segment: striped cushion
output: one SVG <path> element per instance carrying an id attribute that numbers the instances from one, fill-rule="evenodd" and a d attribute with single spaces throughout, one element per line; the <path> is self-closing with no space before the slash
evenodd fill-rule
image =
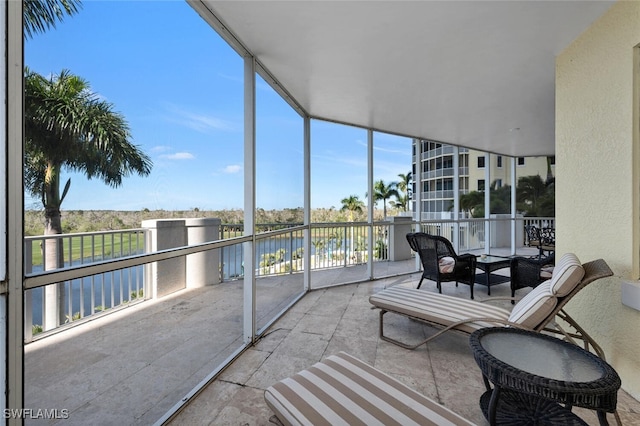
<path id="1" fill-rule="evenodd" d="M 571 253 L 565 253 L 555 265 L 551 279 L 551 291 L 558 297 L 563 297 L 570 293 L 582 279 L 585 272 L 579 260 L 575 254 Z"/>
<path id="2" fill-rule="evenodd" d="M 388 288 L 369 297 L 369 301 L 375 306 L 384 310 L 421 319 L 444 326 L 463 320 L 471 318 L 493 318 L 505 321 L 509 318 L 510 312 L 505 309 L 476 301 L 410 288 L 396 286 Z M 480 321 L 478 322 L 461 324 L 456 328 L 469 333 L 481 328 L 495 326 L 500 324 Z"/>
<path id="3" fill-rule="evenodd" d="M 509 318 L 509 321 L 519 324 L 528 328 L 532 329 L 539 325 L 554 309 L 557 303 L 557 299 L 551 291 L 552 281 L 548 280 L 536 287 L 516 304 L 513 309 Z"/>
<path id="4" fill-rule="evenodd" d="M 282 380 L 265 390 L 265 400 L 281 422 L 287 425 L 471 425 L 471 423 L 453 412 L 420 394 L 393 378 L 346 353 L 340 352 L 289 378 Z"/>

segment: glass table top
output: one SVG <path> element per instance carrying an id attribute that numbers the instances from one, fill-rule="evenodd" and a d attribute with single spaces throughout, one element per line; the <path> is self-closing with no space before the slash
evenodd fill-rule
<path id="1" fill-rule="evenodd" d="M 604 373 L 601 367 L 591 359 L 588 353 L 558 339 L 535 338 L 536 336 L 511 333 L 490 333 L 483 336 L 480 342 L 482 346 L 490 355 L 503 362 L 525 372 L 550 379 L 571 382 L 591 382 L 602 378 Z"/>
<path id="2" fill-rule="evenodd" d="M 511 259 L 507 257 L 488 255 L 487 254 L 484 258 L 480 255 L 478 255 L 476 259 L 477 264 L 478 263 L 492 263 L 503 262 L 507 262 Z"/>

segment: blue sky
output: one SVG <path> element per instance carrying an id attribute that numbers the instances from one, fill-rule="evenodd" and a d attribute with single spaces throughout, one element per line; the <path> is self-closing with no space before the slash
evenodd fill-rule
<path id="1" fill-rule="evenodd" d="M 88 81 L 92 89 L 124 115 L 131 129 L 133 142 L 152 158 L 153 172 L 147 177 L 129 176 L 118 189 L 113 189 L 98 180 L 88 180 L 82 175 L 66 173 L 71 179 L 71 188 L 62 206 L 64 210 L 137 210 L 145 208 L 173 210 L 242 208 L 244 184 L 243 145 L 243 67 L 241 58 L 208 26 L 186 2 L 177 1 L 85 1 L 79 13 L 66 19 L 55 28 L 25 41 L 25 65 L 46 77 L 66 69 Z M 303 206 L 303 169 L 302 120 L 262 79 L 257 80 L 257 207 L 268 209 L 294 208 Z M 364 199 L 366 191 L 366 130 L 323 122 L 313 121 L 311 157 L 312 207 L 341 207 L 340 200 L 352 194 Z M 397 175 L 411 170 L 411 140 L 375 132 L 374 141 L 374 179 L 398 181 Z M 40 202 L 27 196 L 25 203 L 27 209 L 40 208 Z"/>

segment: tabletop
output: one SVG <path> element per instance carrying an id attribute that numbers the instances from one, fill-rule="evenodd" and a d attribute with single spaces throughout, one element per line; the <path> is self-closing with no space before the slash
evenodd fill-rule
<path id="1" fill-rule="evenodd" d="M 511 259 L 509 257 L 505 257 L 492 255 L 487 255 L 483 257 L 479 255 L 476 260 L 477 265 L 479 263 L 488 264 L 502 262 L 508 263 Z"/>

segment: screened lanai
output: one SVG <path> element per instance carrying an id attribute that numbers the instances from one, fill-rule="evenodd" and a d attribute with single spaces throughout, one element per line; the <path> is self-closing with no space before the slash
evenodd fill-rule
<path id="1" fill-rule="evenodd" d="M 125 390 L 141 400 L 134 420 L 144 423 L 167 419 L 267 331 L 272 324 L 307 294 L 322 287 L 413 273 L 419 268 L 414 258 L 402 260 L 401 270 L 393 269 L 394 260 L 375 255 L 377 234 L 389 238 L 392 230 L 406 231 L 404 221 L 375 215 L 374 185 L 377 180 L 408 171 L 422 153 L 414 151 L 423 139 L 450 146 L 454 151 L 474 149 L 483 153 L 489 161 L 503 155 L 514 170 L 506 181 L 515 186 L 517 157 L 558 156 L 557 175 L 566 178 L 561 195 L 583 194 L 568 175 L 578 169 L 568 129 L 586 125 L 570 114 L 569 101 L 580 91 L 573 86 L 579 72 L 569 66 L 572 60 L 589 56 L 579 47 L 601 37 L 599 19 L 622 20 L 615 28 L 632 34 L 620 44 L 639 36 L 632 28 L 637 6 L 620 2 L 487 2 L 238 2 L 188 1 L 175 17 L 175 28 L 170 21 L 156 22 L 161 32 L 175 31 L 176 51 L 182 43 L 224 50 L 234 74 L 217 67 L 198 75 L 198 53 L 194 61 L 166 66 L 193 70 L 190 86 L 181 86 L 184 91 L 199 92 L 210 108 L 233 112 L 233 131 L 224 139 L 211 138 L 233 146 L 235 181 L 223 194 L 241 205 L 243 228 L 227 238 L 188 240 L 173 246 L 151 246 L 148 251 L 50 271 L 25 270 L 23 163 L 23 68 L 31 58 L 28 43 L 23 41 L 20 2 L 3 2 L 3 26 L 7 41 L 5 66 L 6 136 L 2 141 L 3 171 L 2 247 L 7 247 L 0 265 L 5 348 L 6 407 L 38 407 L 33 395 L 54 389 L 46 370 L 32 368 L 30 343 L 25 343 L 25 302 L 37 289 L 139 267 L 152 275 L 152 265 L 168 265 L 166 272 L 185 267 L 192 256 L 227 250 L 240 252 L 241 279 L 215 283 L 234 294 L 230 302 L 217 299 L 206 306 L 193 295 L 209 290 L 206 286 L 191 288 L 189 278 L 175 291 L 172 272 L 165 287 L 143 284 L 145 300 L 119 310 L 37 338 L 31 347 L 46 351 L 60 346 L 69 359 L 55 375 L 64 386 L 54 408 L 77 410 L 83 421 L 112 409 L 107 403 L 120 391 L 110 382 L 85 383 L 65 382 L 65 369 L 102 368 L 108 372 L 120 352 L 113 347 L 131 348 L 133 355 L 117 375 L 144 374 L 158 378 L 151 391 L 132 387 Z M 261 258 L 255 255 L 262 241 L 276 240 L 284 234 L 300 241 L 303 264 L 311 265 L 318 246 L 313 246 L 319 228 L 326 228 L 332 251 L 341 249 L 336 241 L 350 241 L 355 251 L 356 235 L 362 236 L 362 259 L 347 280 L 337 278 L 347 267 L 319 272 L 305 268 L 285 276 L 289 282 L 262 276 Z M 337 227 L 311 215 L 316 209 L 339 210 L 340 206 L 321 203 L 320 193 L 327 187 L 338 189 L 355 180 L 365 205 L 361 221 L 350 220 L 348 227 Z M 638 324 L 638 312 L 620 304 L 620 279 L 638 279 L 637 239 L 623 244 L 624 255 L 608 260 L 617 272 L 608 299 L 610 320 Z M 558 249 L 576 252 L 586 260 L 619 252 L 588 247 L 574 222 L 576 199 L 559 197 L 557 227 L 563 242 Z M 137 332 L 153 335 L 158 345 L 169 339 L 182 354 L 175 359 L 188 359 L 191 354 L 216 352 L 214 357 L 192 361 L 200 364 L 188 381 L 170 366 L 175 358 L 153 359 L 154 346 L 137 348 Z M 605 337 L 605 349 L 615 354 L 613 363 L 623 378 L 623 385 L 633 397 L 639 394 L 632 348 L 626 348 L 614 336 Z M 272 199 L 287 199 L 286 208 L 299 211 L 294 227 L 260 229 L 259 212 Z M 214 328 L 203 327 L 200 337 L 180 343 L 181 327 L 200 327 L 212 305 L 225 318 L 215 325 L 226 333 L 223 351 L 213 342 Z M 126 322 L 133 310 L 146 312 L 132 325 L 123 341 L 113 342 L 105 324 L 116 319 Z M 505 254 L 516 254 L 522 247 L 516 236 L 515 194 L 510 213 L 504 218 L 509 235 Z M 596 235 L 637 235 L 637 225 L 619 221 L 617 226 L 596 229 Z M 222 75 L 233 88 L 232 97 L 221 100 L 206 76 Z M 128 11 L 133 21 L 173 2 L 145 2 Z M 94 325 L 106 337 L 93 348 L 83 347 L 81 335 Z M 403 153 L 406 169 L 385 170 L 393 146 Z M 340 149 L 330 158 L 323 149 L 334 137 L 335 128 L 341 130 Z M 355 161 L 341 163 L 341 172 L 327 175 L 324 163 L 337 162 L 341 153 Z M 177 382 L 183 398 L 157 393 L 167 382 Z M 419 206 L 406 216 L 410 230 L 422 225 Z M 163 298 L 176 301 L 165 318 L 156 323 Z M 178 96 L 164 113 L 186 119 L 186 109 L 177 108 Z M 637 129 L 620 137 L 625 148 L 637 142 Z M 158 190 L 158 196 L 173 196 L 190 185 L 179 181 L 176 190 Z M 266 129 L 281 135 L 282 143 L 275 151 Z M 462 219 L 456 216 L 436 226 L 461 227 Z M 488 216 L 481 226 L 483 235 L 492 235 L 492 220 Z M 477 248 L 478 253 L 492 250 L 489 237 Z M 211 198 L 225 184 L 213 185 L 203 199 Z M 621 177 L 602 174 L 612 187 Z M 177 174 L 158 178 L 158 189 Z M 624 87 L 637 86 L 637 77 L 628 77 Z M 78 393 L 93 400 L 74 403 Z M 631 109 L 637 118 L 639 101 L 633 100 Z M 157 224 L 144 229 L 151 233 L 163 227 Z M 285 162 L 279 152 L 294 152 Z M 589 218 L 605 220 L 603 211 Z M 22 420 L 10 417 L 8 424 L 20 424 Z M 273 177 L 282 185 L 265 185 Z M 597 334 L 607 336 L 607 330 L 598 327 Z M 611 203 L 627 213 L 628 206 Z M 590 159 L 603 157 L 588 150 Z M 162 158 L 187 152 L 188 147 Z M 423 193 L 419 183 L 413 194 Z M 584 303 L 593 309 L 593 298 Z M 596 146 L 607 144 L 604 136 Z M 456 247 L 468 249 L 461 240 Z M 126 195 L 135 199 L 135 189 Z"/>

